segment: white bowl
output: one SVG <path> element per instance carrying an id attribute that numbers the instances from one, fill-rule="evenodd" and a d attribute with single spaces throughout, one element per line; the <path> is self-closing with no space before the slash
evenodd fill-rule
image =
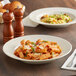
<path id="1" fill-rule="evenodd" d="M 76 10 L 74 9 L 67 8 L 59 7 L 51 7 L 47 8 L 44 8 L 36 10 L 31 13 L 30 13 L 29 17 L 32 21 L 37 23 L 40 24 L 45 25 L 47 27 L 51 27 L 55 28 L 66 27 L 72 24 L 76 23 Z M 68 23 L 62 24 L 52 24 L 41 22 L 40 19 L 42 16 L 47 14 L 50 15 L 56 14 L 60 14 L 63 13 L 64 14 L 65 13 L 69 15 L 73 20 L 73 21 Z"/>
<path id="2" fill-rule="evenodd" d="M 52 61 L 53 60 L 55 60 L 63 57 L 70 53 L 71 49 L 72 51 L 72 46 L 69 42 L 64 39 L 58 37 L 47 35 L 26 35 L 28 36 L 20 37 L 16 38 L 11 40 L 4 44 L 3 48 L 3 52 L 8 56 L 14 59 L 16 59 L 22 61 L 26 63 L 33 64 L 39 64 L 48 63 Z M 22 59 L 14 55 L 15 48 L 21 43 L 19 42 L 23 39 L 24 39 L 32 41 L 36 41 L 37 39 L 41 39 L 51 41 L 53 41 L 57 42 L 60 46 L 62 50 L 62 53 L 57 57 L 51 59 L 43 60 L 32 60 Z"/>

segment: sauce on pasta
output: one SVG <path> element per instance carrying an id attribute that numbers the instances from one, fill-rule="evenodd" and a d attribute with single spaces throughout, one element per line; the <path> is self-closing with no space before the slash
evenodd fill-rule
<path id="1" fill-rule="evenodd" d="M 20 43 L 22 44 L 15 50 L 14 54 L 18 57 L 23 58 L 21 59 L 35 60 L 41 60 L 50 59 L 58 56 L 59 54 L 60 56 L 61 51 L 62 51 L 60 47 L 57 43 L 57 42 L 46 41 L 44 40 L 39 39 L 35 42 L 31 42 L 30 40 L 22 40 Z"/>

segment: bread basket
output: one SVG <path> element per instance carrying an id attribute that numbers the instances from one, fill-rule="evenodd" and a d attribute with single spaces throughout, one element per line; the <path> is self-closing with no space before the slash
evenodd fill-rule
<path id="1" fill-rule="evenodd" d="M 10 1 L 8 0 L 5 0 L 1 1 L 1 2 L 3 6 L 8 3 L 10 3 Z M 0 12 L 0 23 L 3 23 L 3 18 L 2 17 L 3 13 Z M 25 11 L 25 7 L 24 4 L 22 9 L 24 10 L 22 11 Z M 14 19 L 13 20 L 14 22 Z"/>

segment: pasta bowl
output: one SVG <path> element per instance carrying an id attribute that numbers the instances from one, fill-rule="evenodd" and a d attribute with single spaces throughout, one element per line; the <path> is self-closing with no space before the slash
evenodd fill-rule
<path id="1" fill-rule="evenodd" d="M 70 44 L 71 43 L 66 40 L 59 37 L 52 36 L 48 35 L 28 35 L 26 36 L 15 38 L 11 40 L 4 44 L 3 48 L 3 52 L 8 56 L 14 59 L 22 61 L 26 63 L 33 64 L 40 64 L 49 63 L 54 60 L 59 59 L 67 55 L 71 52 L 72 48 L 72 45 Z M 49 41 L 53 41 L 58 43 L 62 50 L 61 54 L 58 56 L 54 58 L 43 60 L 32 60 L 22 59 L 14 55 L 15 48 L 19 46 L 20 45 L 20 41 L 24 39 L 32 41 L 36 41 L 37 39 L 41 39 Z"/>
<path id="2" fill-rule="evenodd" d="M 36 10 L 32 12 L 31 12 L 29 16 L 30 20 L 32 20 L 32 21 L 45 26 L 47 27 L 56 28 L 61 28 L 66 27 L 72 24 L 76 23 L 76 10 L 74 9 L 61 7 L 50 7 L 48 8 L 44 8 Z M 72 19 L 72 21 L 67 23 L 57 24 L 45 23 L 40 20 L 41 17 L 45 15 L 49 15 L 60 14 L 65 14 L 65 13 L 69 15 Z"/>

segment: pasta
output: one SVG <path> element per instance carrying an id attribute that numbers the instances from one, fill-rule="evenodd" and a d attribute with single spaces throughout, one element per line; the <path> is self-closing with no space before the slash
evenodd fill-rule
<path id="1" fill-rule="evenodd" d="M 55 42 L 47 41 L 39 39 L 35 42 L 32 42 L 28 40 L 22 40 L 20 43 L 22 44 L 15 50 L 14 54 L 18 57 L 23 58 L 21 59 L 35 60 L 41 60 L 50 59 L 58 56 L 59 54 L 60 56 L 61 51 L 62 51 L 59 45 Z"/>
<path id="2" fill-rule="evenodd" d="M 71 17 L 67 14 L 56 14 L 52 15 L 46 15 L 42 16 L 40 20 L 41 20 L 41 22 L 53 24 L 62 24 L 67 23 L 72 21 Z"/>

